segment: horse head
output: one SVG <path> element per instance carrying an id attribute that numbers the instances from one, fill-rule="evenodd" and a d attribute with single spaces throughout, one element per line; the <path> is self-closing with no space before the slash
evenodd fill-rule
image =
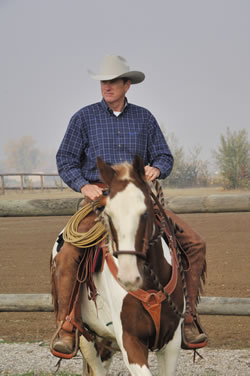
<path id="1" fill-rule="evenodd" d="M 144 163 L 140 157 L 136 156 L 131 164 L 127 163 L 111 166 L 107 164 L 99 157 L 97 161 L 97 165 L 102 179 L 109 189 L 109 195 L 107 199 L 104 214 L 106 216 L 109 230 L 110 248 L 114 255 L 118 257 L 119 270 L 117 276 L 122 285 L 128 290 L 135 290 L 141 287 L 143 283 L 142 272 L 142 264 L 147 256 L 147 248 L 148 240 L 153 236 L 154 226 L 153 204 L 150 195 L 150 190 L 144 174 Z"/>

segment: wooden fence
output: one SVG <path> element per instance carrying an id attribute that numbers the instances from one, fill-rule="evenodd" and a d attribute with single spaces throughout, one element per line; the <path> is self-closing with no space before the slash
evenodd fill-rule
<path id="1" fill-rule="evenodd" d="M 167 203 L 170 209 L 178 213 L 207 212 L 221 212 L 250 211 L 250 194 L 244 194 L 242 195 L 229 195 L 219 196 L 215 195 L 208 197 L 177 197 Z M 0 206 L 0 216 L 15 216 L 58 215 L 72 215 L 77 209 L 79 203 L 79 199 L 65 199 L 63 200 L 40 200 L 39 209 L 37 213 L 37 201 L 35 207 L 33 200 L 26 200 L 18 201 L 19 205 L 11 200 L 7 201 L 3 200 Z M 0 312 L 52 312 L 53 308 L 50 294 L 0 294 Z M 202 297 L 198 307 L 198 313 L 206 315 L 223 315 L 250 316 L 250 298 L 207 297 Z M 21 192 L 24 188 L 24 176 L 40 176 L 40 189 L 44 190 L 44 176 L 51 176 L 58 177 L 58 174 L 40 174 L 42 173 L 30 174 L 26 173 L 18 174 L 0 174 L 1 178 L 1 189 L 3 194 L 5 189 L 4 180 L 4 176 L 20 176 L 21 186 L 20 185 Z M 60 179 L 60 189 L 63 189 L 63 184 Z M 24 207 L 20 209 L 20 202 L 23 202 Z"/>
<path id="2" fill-rule="evenodd" d="M 54 177 L 58 178 L 59 182 L 58 187 L 56 184 L 55 187 L 57 189 L 63 190 L 63 187 L 64 188 L 62 179 L 60 178 L 58 174 L 46 173 L 2 173 L 0 174 L 1 180 L 1 194 L 4 194 L 7 189 L 11 189 L 6 185 L 5 177 L 20 177 L 20 183 L 19 187 L 16 187 L 22 192 L 26 189 L 25 186 L 25 177 L 32 177 L 36 176 L 40 177 L 39 182 L 40 183 L 38 188 L 42 191 L 46 188 L 44 182 L 44 177 Z M 31 187 L 27 187 L 32 190 L 32 185 Z"/>
<path id="3" fill-rule="evenodd" d="M 0 312 L 53 312 L 53 308 L 51 296 L 50 294 L 0 294 Z M 201 297 L 201 299 L 197 309 L 200 314 L 207 315 L 219 315 L 242 316 L 250 316 L 250 298 L 238 298 L 216 297 Z"/>

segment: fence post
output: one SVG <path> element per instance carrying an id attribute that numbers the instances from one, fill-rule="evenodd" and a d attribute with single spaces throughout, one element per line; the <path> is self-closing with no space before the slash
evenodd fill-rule
<path id="1" fill-rule="evenodd" d="M 40 175 L 40 181 L 41 191 L 45 190 L 44 189 L 44 186 L 43 175 Z"/>
<path id="2" fill-rule="evenodd" d="M 63 191 L 63 182 L 61 178 L 60 179 L 60 183 L 61 191 Z"/>
<path id="3" fill-rule="evenodd" d="M 21 173 L 20 175 L 21 185 L 21 191 L 23 194 L 24 186 L 24 177 Z"/>
<path id="4" fill-rule="evenodd" d="M 4 180 L 4 176 L 2 174 L 1 177 L 1 193 L 4 194 L 5 192 Z"/>

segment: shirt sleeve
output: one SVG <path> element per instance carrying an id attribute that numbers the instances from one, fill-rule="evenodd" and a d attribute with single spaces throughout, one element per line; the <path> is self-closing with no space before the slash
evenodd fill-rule
<path id="1" fill-rule="evenodd" d="M 84 156 L 84 151 L 88 142 L 87 136 L 84 132 L 81 119 L 79 115 L 74 115 L 70 121 L 67 130 L 56 155 L 56 159 L 58 172 L 60 176 L 67 185 L 75 191 L 79 192 L 84 185 L 89 182 L 83 177 L 81 167 L 81 161 Z"/>
<path id="2" fill-rule="evenodd" d="M 160 170 L 160 174 L 159 178 L 164 179 L 169 176 L 172 170 L 173 166 L 173 160 L 174 162 L 173 156 L 170 150 L 163 134 L 156 120 L 152 114 L 150 114 L 149 123 L 148 146 L 148 160 L 151 166 L 158 168 Z"/>

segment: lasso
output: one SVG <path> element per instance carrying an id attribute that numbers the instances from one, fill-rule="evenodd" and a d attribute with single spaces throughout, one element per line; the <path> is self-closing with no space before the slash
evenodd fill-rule
<path id="1" fill-rule="evenodd" d="M 82 220 L 87 217 L 88 214 L 95 211 L 103 206 L 99 199 L 93 203 L 91 202 L 86 203 L 85 205 L 74 214 L 68 222 L 64 230 L 63 235 L 63 240 L 79 248 L 87 248 L 92 247 L 100 243 L 104 239 L 106 238 L 107 234 L 106 230 L 102 222 L 97 218 L 96 222 L 92 228 L 88 231 L 84 233 L 81 233 L 77 231 L 79 225 Z"/>

